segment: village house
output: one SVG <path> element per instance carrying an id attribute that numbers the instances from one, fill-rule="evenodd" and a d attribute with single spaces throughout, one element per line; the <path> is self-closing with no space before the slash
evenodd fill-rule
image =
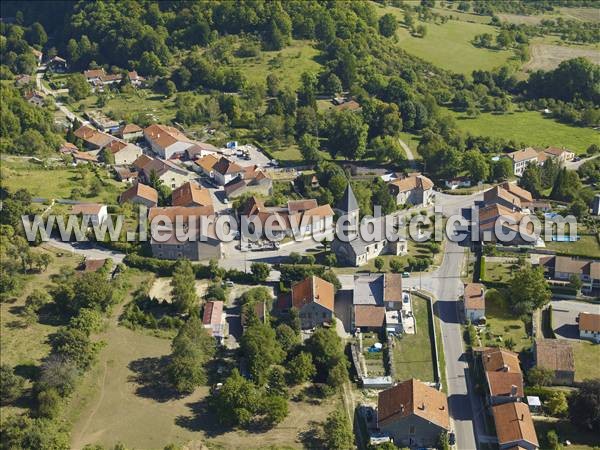
<path id="1" fill-rule="evenodd" d="M 528 164 L 538 164 L 538 153 L 535 149 L 531 147 L 527 147 L 527 148 L 510 153 L 507 156 L 512 160 L 513 164 L 513 171 L 514 175 L 518 176 L 522 176 L 523 173 Z"/>
<path id="2" fill-rule="evenodd" d="M 533 349 L 535 363 L 537 367 L 551 371 L 553 375 L 552 385 L 564 385 L 569 386 L 573 385 L 575 377 L 575 367 L 573 351 L 571 344 L 565 340 L 555 339 L 539 339 L 535 341 Z"/>
<path id="3" fill-rule="evenodd" d="M 83 203 L 72 205 L 71 210 L 71 214 L 77 215 L 81 215 L 84 223 L 86 223 L 90 226 L 97 225 L 101 225 L 108 217 L 107 206 L 102 204 L 94 203 Z"/>
<path id="4" fill-rule="evenodd" d="M 593 342 L 600 343 L 600 314 L 589 313 L 587 312 L 583 312 L 578 315 L 579 332 L 580 338 L 593 341 Z"/>
<path id="5" fill-rule="evenodd" d="M 44 104 L 44 96 L 39 92 L 35 90 L 29 90 L 31 91 L 25 93 L 24 96 L 25 100 L 29 103 L 33 105 L 38 107 L 42 107 Z"/>
<path id="6" fill-rule="evenodd" d="M 194 164 L 193 166 L 194 170 L 212 179 L 214 176 L 213 169 L 215 165 L 219 160 L 219 156 L 212 154 L 208 154 L 198 159 L 194 160 Z"/>
<path id="7" fill-rule="evenodd" d="M 269 196 L 272 195 L 273 187 L 273 183 L 270 177 L 267 176 L 265 172 L 254 165 L 254 166 L 243 167 L 244 171 L 243 176 L 235 179 L 231 181 L 224 186 L 225 196 L 230 199 L 249 193 L 265 196 Z"/>
<path id="8" fill-rule="evenodd" d="M 142 204 L 149 208 L 157 206 L 158 200 L 158 192 L 150 186 L 140 183 L 136 183 L 121 194 L 119 198 L 119 203 L 122 204 L 126 202 L 130 202 L 136 204 Z"/>
<path id="9" fill-rule="evenodd" d="M 223 307 L 224 305 L 222 301 L 209 301 L 204 305 L 203 318 L 203 327 L 208 330 L 209 334 L 215 338 L 220 345 L 225 337 L 225 317 L 223 313 Z"/>
<path id="10" fill-rule="evenodd" d="M 97 156 L 94 155 L 88 152 L 82 152 L 77 150 L 70 153 L 73 159 L 73 164 L 76 165 L 93 163 L 97 163 L 99 162 Z"/>
<path id="11" fill-rule="evenodd" d="M 137 125 L 131 123 L 129 124 L 125 124 L 121 125 L 117 131 L 116 135 L 120 138 L 127 141 L 135 141 L 143 137 L 143 129 Z"/>
<path id="12" fill-rule="evenodd" d="M 106 146 L 116 138 L 103 132 L 97 130 L 88 124 L 85 124 L 73 132 L 75 136 L 84 142 L 84 146 L 89 150 L 100 150 Z"/>
<path id="13" fill-rule="evenodd" d="M 103 132 L 116 133 L 121 125 L 120 122 L 109 117 L 100 111 L 91 110 L 84 113 L 93 126 L 94 126 L 99 130 Z"/>
<path id="14" fill-rule="evenodd" d="M 232 161 L 227 158 L 222 156 L 218 160 L 212 167 L 212 177 L 217 185 L 223 186 L 227 184 L 238 177 L 242 177 L 244 173 L 244 168 Z"/>
<path id="15" fill-rule="evenodd" d="M 409 447 L 435 447 L 441 434 L 450 430 L 450 424 L 447 398 L 445 394 L 416 379 L 410 379 L 388 389 L 379 392 L 378 396 L 377 417 L 377 425 L 379 430 L 387 436 L 391 437 L 396 446 Z"/>
<path id="16" fill-rule="evenodd" d="M 142 155 L 133 162 L 133 166 L 139 171 L 139 179 L 149 185 L 153 176 L 160 180 L 167 186 L 173 190 L 194 178 L 194 174 L 170 161 L 151 158 L 146 155 Z"/>
<path id="17" fill-rule="evenodd" d="M 132 164 L 136 159 L 140 157 L 143 153 L 142 149 L 136 145 L 119 139 L 115 139 L 108 144 L 105 148 L 111 153 L 114 160 L 114 165 L 125 165 Z"/>
<path id="18" fill-rule="evenodd" d="M 554 147 L 550 146 L 540 152 L 540 153 L 544 153 L 548 157 L 554 158 L 560 165 L 565 165 L 563 164 L 574 159 L 575 153 L 563 147 L 563 148 Z"/>
<path id="19" fill-rule="evenodd" d="M 138 176 L 138 172 L 137 171 L 125 166 L 112 166 L 115 173 L 117 180 L 122 182 L 131 183 L 137 180 Z"/>
<path id="20" fill-rule="evenodd" d="M 457 177 L 445 180 L 444 179 L 444 184 L 446 188 L 453 190 L 460 188 L 467 188 L 472 186 L 472 181 L 467 177 Z M 483 183 L 478 181 L 477 185 L 481 185 Z"/>
<path id="21" fill-rule="evenodd" d="M 547 256 L 539 258 L 539 263 L 545 272 L 546 276 L 554 280 L 565 282 L 569 282 L 573 276 L 578 277 L 582 283 L 581 291 L 586 294 L 593 295 L 598 295 L 600 292 L 600 261 L 584 259 L 578 259 L 573 257 L 563 256 Z"/>
<path id="22" fill-rule="evenodd" d="M 480 320 L 485 317 L 485 293 L 483 284 L 477 283 L 468 283 L 464 285 L 464 291 L 463 298 L 465 319 L 473 323 L 479 323 Z"/>
<path id="23" fill-rule="evenodd" d="M 340 239 L 337 235 L 330 245 L 337 258 L 338 263 L 344 265 L 357 267 L 366 264 L 374 258 L 384 253 L 398 255 L 404 254 L 408 252 L 408 242 L 404 239 L 400 239 L 393 241 L 387 241 L 384 218 L 375 218 L 373 222 L 373 229 L 381 231 L 380 237 L 375 238 L 371 240 L 365 240 L 358 231 L 359 223 L 359 206 L 351 187 L 349 183 L 337 208 L 341 218 L 346 219 L 346 222 L 338 226 L 341 232 L 348 236 L 348 239 Z"/>
<path id="24" fill-rule="evenodd" d="M 523 375 L 519 363 L 518 355 L 508 350 L 497 348 L 489 348 L 483 350 L 480 355 L 481 362 L 486 381 L 486 400 L 488 405 L 495 405 L 510 402 L 518 402 L 524 396 Z"/>
<path id="25" fill-rule="evenodd" d="M 210 191 L 207 189 L 203 188 L 197 183 L 192 181 L 188 181 L 176 189 L 172 192 L 171 201 L 172 206 L 181 206 L 186 207 L 201 206 L 212 207 L 213 203 Z"/>
<path id="26" fill-rule="evenodd" d="M 528 222 L 527 226 L 520 231 L 519 226 L 521 221 L 527 214 L 512 210 L 498 203 L 494 203 L 479 209 L 477 220 L 477 225 L 479 232 L 479 238 L 481 242 L 490 242 L 513 246 L 520 245 L 534 246 L 539 244 L 540 237 L 533 232 L 533 224 Z M 499 232 L 496 231 L 497 223 Z"/>
<path id="27" fill-rule="evenodd" d="M 361 111 L 362 109 L 361 105 L 355 100 L 351 98 L 341 97 L 335 97 L 330 101 L 333 105 L 333 109 L 340 111 L 350 111 L 354 112 Z"/>
<path id="28" fill-rule="evenodd" d="M 301 323 L 302 329 L 311 329 L 324 323 L 332 323 L 334 316 L 334 300 L 335 292 L 334 285 L 316 276 L 311 276 L 291 286 L 291 296 L 292 306 L 298 310 Z"/>
<path id="29" fill-rule="evenodd" d="M 148 219 L 152 230 L 150 243 L 153 257 L 164 259 L 178 259 L 185 258 L 192 261 L 218 259 L 222 258 L 221 241 L 217 238 L 214 222 L 208 224 L 204 227 L 200 226 L 199 221 L 201 217 L 205 218 L 213 216 L 213 207 L 154 207 L 149 210 Z M 169 227 L 162 219 L 171 221 Z M 178 223 L 183 225 L 178 231 L 177 227 Z"/>
<path id="30" fill-rule="evenodd" d="M 59 149 L 60 154 L 71 154 L 79 151 L 78 147 L 74 144 L 69 142 L 64 142 Z"/>
<path id="31" fill-rule="evenodd" d="M 430 179 L 420 174 L 413 174 L 404 178 L 393 180 L 388 184 L 390 192 L 395 198 L 397 205 L 403 205 L 408 204 L 414 206 L 426 207 L 432 204 L 434 200 L 433 183 Z"/>
<path id="32" fill-rule="evenodd" d="M 484 203 L 487 205 L 500 205 L 512 211 L 521 211 L 522 209 L 521 199 L 509 191 L 500 186 L 496 186 L 484 192 Z"/>
<path id="33" fill-rule="evenodd" d="M 46 64 L 47 68 L 53 72 L 58 73 L 63 73 L 67 71 L 68 70 L 68 66 L 67 62 L 64 58 L 57 56 L 55 56 L 48 60 Z"/>
<path id="34" fill-rule="evenodd" d="M 539 448 L 538 441 L 533 421 L 527 404 L 522 402 L 512 402 L 491 407 L 494 420 L 496 432 L 498 439 L 498 445 L 500 450 L 514 450 L 518 449 L 529 450 L 535 450 Z"/>
<path id="35" fill-rule="evenodd" d="M 250 304 L 246 303 L 242 306 L 241 317 L 241 324 L 244 330 L 245 330 L 248 325 L 248 320 L 251 315 L 255 317 L 259 322 L 265 324 L 268 320 L 268 314 L 266 302 L 264 301 L 256 301 Z"/>
<path id="36" fill-rule="evenodd" d="M 183 156 L 188 148 L 197 143 L 186 136 L 182 132 L 175 128 L 170 126 L 156 124 L 152 124 L 143 130 L 143 134 L 146 141 L 151 147 L 154 152 L 165 159 L 170 159 L 174 157 L 179 157 Z"/>
<path id="37" fill-rule="evenodd" d="M 248 221 L 256 226 L 259 222 L 265 235 L 267 225 L 272 234 L 277 237 L 290 236 L 294 235 L 299 238 L 326 236 L 333 232 L 333 221 L 334 213 L 329 205 L 318 205 L 315 199 L 288 202 L 287 207 L 266 207 L 263 201 L 254 196 L 248 199 L 241 212 L 241 216 L 246 216 Z"/>
<path id="38" fill-rule="evenodd" d="M 187 148 L 186 151 L 187 158 L 191 160 L 195 160 L 211 154 L 217 154 L 219 150 L 218 148 L 209 143 L 203 142 L 197 142 L 192 146 Z"/>
<path id="39" fill-rule="evenodd" d="M 82 271 L 87 272 L 96 272 L 105 266 L 106 262 L 109 261 L 105 258 L 106 259 L 97 259 L 85 258 L 85 260 L 80 268 Z"/>

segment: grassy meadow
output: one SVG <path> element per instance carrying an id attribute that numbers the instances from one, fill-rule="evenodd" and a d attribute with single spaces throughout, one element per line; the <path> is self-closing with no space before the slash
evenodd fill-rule
<path id="1" fill-rule="evenodd" d="M 501 114 L 483 113 L 475 118 L 469 118 L 459 112 L 449 111 L 456 119 L 457 125 L 460 130 L 476 135 L 489 136 L 514 140 L 531 146 L 542 147 L 550 146 L 567 147 L 579 154 L 584 153 L 588 146 L 600 139 L 600 133 L 590 128 L 573 127 L 556 121 L 550 118 L 544 118 L 540 112 L 534 111 L 516 112 L 508 114 Z"/>

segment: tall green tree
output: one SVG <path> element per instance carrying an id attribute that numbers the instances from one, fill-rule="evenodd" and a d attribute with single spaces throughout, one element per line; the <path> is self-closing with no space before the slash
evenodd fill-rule
<path id="1" fill-rule="evenodd" d="M 178 260 L 175 265 L 171 282 L 173 305 L 179 312 L 186 313 L 192 313 L 198 306 L 198 297 L 195 288 L 195 276 L 193 268 L 189 260 Z"/>
<path id="2" fill-rule="evenodd" d="M 542 307 L 548 303 L 551 297 L 551 292 L 545 279 L 542 268 L 525 267 L 516 272 L 510 282 L 509 289 L 510 293 L 509 297 L 512 309 L 517 315 L 530 315 L 534 310 Z"/>
<path id="3" fill-rule="evenodd" d="M 366 145 L 368 130 L 368 125 L 364 123 L 361 115 L 351 111 L 340 111 L 332 114 L 328 126 L 328 148 L 333 156 L 340 154 L 352 160 L 358 160 L 363 156 L 366 150 Z"/>

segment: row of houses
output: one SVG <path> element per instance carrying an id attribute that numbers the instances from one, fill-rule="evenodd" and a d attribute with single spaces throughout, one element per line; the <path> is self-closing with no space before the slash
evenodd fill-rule
<path id="1" fill-rule="evenodd" d="M 545 276 L 549 279 L 554 280 L 563 284 L 568 284 L 573 277 L 578 278 L 581 282 L 581 290 L 584 294 L 591 295 L 600 295 L 600 261 L 564 256 L 556 255 L 554 256 L 541 256 L 539 259 L 539 266 L 543 268 Z"/>
<path id="2" fill-rule="evenodd" d="M 107 74 L 103 68 L 98 69 L 92 69 L 84 71 L 83 74 L 87 82 L 97 91 L 102 92 L 106 86 L 120 83 L 124 77 L 127 77 L 133 86 L 139 87 L 144 85 L 147 80 L 135 71 L 131 71 L 124 73 Z"/>

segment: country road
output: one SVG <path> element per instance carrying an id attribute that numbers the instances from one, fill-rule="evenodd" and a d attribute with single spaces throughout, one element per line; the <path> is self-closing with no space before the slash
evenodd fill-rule
<path id="1" fill-rule="evenodd" d="M 416 164 L 414 155 L 411 149 L 410 148 L 402 139 L 398 138 L 398 141 L 401 146 L 405 152 L 411 168 L 415 168 Z"/>

